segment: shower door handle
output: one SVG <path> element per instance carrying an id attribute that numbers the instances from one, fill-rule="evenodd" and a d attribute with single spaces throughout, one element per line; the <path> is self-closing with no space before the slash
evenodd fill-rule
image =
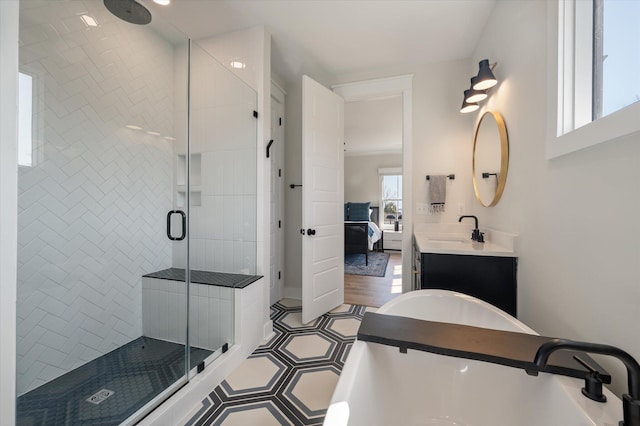
<path id="1" fill-rule="evenodd" d="M 172 210 L 167 213 L 167 237 L 171 240 L 176 241 L 180 241 L 184 239 L 186 235 L 186 214 L 181 210 Z M 171 216 L 174 214 L 181 214 L 181 223 L 182 231 L 180 237 L 173 237 L 171 233 Z"/>

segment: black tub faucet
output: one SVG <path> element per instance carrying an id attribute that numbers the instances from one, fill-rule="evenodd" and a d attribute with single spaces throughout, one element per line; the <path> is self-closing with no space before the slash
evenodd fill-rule
<path id="1" fill-rule="evenodd" d="M 628 378 L 628 394 L 623 394 L 623 421 L 619 423 L 619 426 L 640 426 L 640 366 L 636 360 L 626 352 L 618 348 L 608 345 L 580 342 L 563 339 L 554 339 L 541 345 L 538 349 L 534 359 L 534 362 L 541 371 L 545 371 L 549 357 L 552 353 L 558 350 L 573 350 L 591 353 L 611 356 L 616 358 L 624 364 L 627 370 Z"/>
<path id="2" fill-rule="evenodd" d="M 461 223 L 464 218 L 473 218 L 475 222 L 475 228 L 473 229 L 471 238 L 472 240 L 477 242 L 484 243 L 484 233 L 480 232 L 479 227 L 479 225 L 477 217 L 473 215 L 464 215 L 459 217 L 459 223 L 460 221 Z"/>

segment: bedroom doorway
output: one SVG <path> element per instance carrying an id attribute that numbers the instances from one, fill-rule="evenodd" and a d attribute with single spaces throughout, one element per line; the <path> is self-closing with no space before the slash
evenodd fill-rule
<path id="1" fill-rule="evenodd" d="M 411 235 L 405 235 L 404 229 L 410 234 L 410 219 L 404 210 L 410 206 L 410 165 L 405 168 L 405 158 L 410 158 L 411 147 L 410 140 L 410 120 L 411 76 L 346 84 L 333 87 L 334 91 L 345 98 L 345 251 L 345 303 L 373 306 L 380 306 L 405 291 L 405 279 L 410 283 L 410 263 L 405 269 L 407 273 L 403 273 L 403 265 L 411 256 L 402 256 L 405 240 L 410 248 Z M 353 232 L 347 232 L 353 225 L 346 214 L 355 206 L 357 210 L 368 203 L 372 207 L 367 218 L 374 224 L 369 227 L 377 228 L 376 232 L 369 229 L 369 239 L 368 262 L 357 248 L 354 252 Z M 378 231 L 381 235 L 380 241 L 371 241 L 371 235 L 375 238 Z"/>

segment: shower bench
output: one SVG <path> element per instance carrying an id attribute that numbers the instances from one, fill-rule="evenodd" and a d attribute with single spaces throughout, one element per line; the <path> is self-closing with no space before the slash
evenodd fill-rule
<path id="1" fill-rule="evenodd" d="M 234 292 L 241 291 L 260 279 L 262 276 L 191 270 L 190 274 L 189 303 L 189 339 L 192 346 L 213 351 L 217 350 L 225 343 L 231 345 L 234 341 Z M 186 300 L 185 269 L 169 268 L 163 270 L 147 274 L 142 277 L 142 317 L 143 335 L 149 337 L 177 343 L 185 344 L 187 331 L 186 318 Z"/>

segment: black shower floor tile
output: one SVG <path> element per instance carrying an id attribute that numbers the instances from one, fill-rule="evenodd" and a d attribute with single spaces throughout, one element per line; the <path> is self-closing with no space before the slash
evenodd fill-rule
<path id="1" fill-rule="evenodd" d="M 22 426 L 43 425 L 118 425 L 179 379 L 184 375 L 184 364 L 185 350 L 183 345 L 142 336 L 130 342 L 51 381 L 19 397 L 17 401 L 17 415 L 16 424 Z M 191 369 L 213 352 L 197 348 L 191 348 Z M 97 405 L 86 400 L 103 389 L 114 393 Z"/>

